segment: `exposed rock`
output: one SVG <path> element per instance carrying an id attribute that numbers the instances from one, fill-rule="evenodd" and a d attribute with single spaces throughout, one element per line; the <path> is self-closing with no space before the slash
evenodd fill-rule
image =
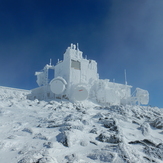
<path id="1" fill-rule="evenodd" d="M 10 139 L 15 139 L 17 137 L 15 135 L 11 135 L 6 138 Z"/>
<path id="2" fill-rule="evenodd" d="M 44 147 L 49 148 L 53 148 L 53 143 L 51 142 L 45 142 L 43 145 Z"/>
<path id="3" fill-rule="evenodd" d="M 91 144 L 98 145 L 96 142 L 92 141 L 90 141 Z"/>
<path id="4" fill-rule="evenodd" d="M 35 135 L 33 138 L 34 139 L 47 140 L 48 140 L 48 138 L 40 133 L 36 134 Z"/>
<path id="5" fill-rule="evenodd" d="M 163 129 L 163 117 L 160 117 L 156 119 L 152 122 L 151 121 L 151 126 L 152 126 L 158 129 Z"/>
<path id="6" fill-rule="evenodd" d="M 94 116 L 92 117 L 95 118 L 104 118 L 104 115 L 101 113 L 99 113 Z"/>
<path id="7" fill-rule="evenodd" d="M 155 147 L 156 147 L 156 144 L 151 140 L 145 139 L 141 142 L 143 142 L 148 145 Z"/>
<path id="8" fill-rule="evenodd" d="M 159 148 L 163 150 L 163 143 L 161 143 L 157 145 L 157 148 Z"/>
<path id="9" fill-rule="evenodd" d="M 109 107 L 104 108 L 111 112 L 115 112 L 120 115 L 126 116 L 127 115 L 127 111 L 124 106 L 113 105 Z"/>
<path id="10" fill-rule="evenodd" d="M 35 163 L 58 163 L 56 159 L 48 156 L 45 156 L 41 158 Z"/>
<path id="11" fill-rule="evenodd" d="M 98 140 L 102 142 L 109 142 L 110 138 L 111 137 L 102 133 L 97 137 L 97 141 Z"/>
<path id="12" fill-rule="evenodd" d="M 68 147 L 69 146 L 68 141 L 67 133 L 65 132 L 63 132 L 57 135 L 57 141 L 61 143 L 66 147 Z"/>
<path id="13" fill-rule="evenodd" d="M 64 120 L 67 121 L 72 121 L 81 120 L 81 117 L 79 117 L 74 114 L 68 114 L 70 115 L 66 116 Z"/>
<path id="14" fill-rule="evenodd" d="M 137 121 L 133 120 L 132 123 L 139 125 L 140 125 Z"/>
<path id="15" fill-rule="evenodd" d="M 163 160 L 163 149 L 152 147 L 146 146 L 144 149 L 145 154 L 151 157 L 156 158 L 162 160 Z"/>
<path id="16" fill-rule="evenodd" d="M 107 151 L 95 150 L 93 151 L 94 153 L 89 154 L 87 157 L 91 159 L 96 161 L 97 163 L 97 161 L 100 162 L 112 162 L 113 161 L 115 156 L 111 153 Z"/>
<path id="17" fill-rule="evenodd" d="M 89 122 L 86 120 L 82 120 L 82 123 L 85 125 L 89 125 Z"/>
<path id="18" fill-rule="evenodd" d="M 102 133 L 97 137 L 97 141 L 98 140 L 102 142 L 113 143 L 117 144 L 115 143 L 120 143 L 121 141 L 118 137 L 117 135 L 109 135 L 108 133 L 108 135 L 105 133 L 106 134 Z"/>
<path id="19" fill-rule="evenodd" d="M 109 129 L 109 131 L 112 131 L 118 133 L 118 128 L 116 124 L 116 122 L 113 118 L 109 118 L 105 117 L 104 119 L 100 119 L 100 121 L 104 126 L 104 127 Z"/>
<path id="20" fill-rule="evenodd" d="M 90 134 L 91 133 L 97 134 L 97 128 L 92 128 L 94 129 L 90 130 Z"/>
<path id="21" fill-rule="evenodd" d="M 141 144 L 145 146 L 151 146 L 156 147 L 156 144 L 150 140 L 146 139 L 142 140 L 138 140 L 129 142 L 129 144 Z"/>
<path id="22" fill-rule="evenodd" d="M 80 142 L 81 147 L 82 146 L 87 146 L 88 144 L 88 142 L 83 140 Z"/>
<path id="23" fill-rule="evenodd" d="M 37 160 L 31 157 L 31 156 L 27 156 L 18 161 L 18 163 L 37 163 Z"/>
<path id="24" fill-rule="evenodd" d="M 65 158 L 68 162 L 69 163 L 73 163 L 73 162 L 78 160 L 77 155 L 76 154 L 72 154 L 70 155 L 66 155 Z"/>
<path id="25" fill-rule="evenodd" d="M 156 161 L 148 157 L 144 156 L 143 157 L 144 159 L 151 163 L 156 163 Z"/>
<path id="26" fill-rule="evenodd" d="M 23 149 L 19 151 L 18 154 L 23 154 L 27 153 L 27 149 Z"/>
<path id="27" fill-rule="evenodd" d="M 109 128 L 111 128 L 116 125 L 115 120 L 112 118 L 108 119 L 106 119 L 103 121 L 104 127 Z"/>
<path id="28" fill-rule="evenodd" d="M 31 128 L 24 128 L 22 131 L 26 132 L 30 134 L 33 134 L 33 132 Z"/>

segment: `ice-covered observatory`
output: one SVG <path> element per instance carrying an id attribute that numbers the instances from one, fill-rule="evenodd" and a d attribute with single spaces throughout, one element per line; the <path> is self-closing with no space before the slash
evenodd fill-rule
<path id="1" fill-rule="evenodd" d="M 138 88 L 137 87 L 134 93 L 134 97 L 131 93 L 132 86 L 125 84 L 121 84 L 109 81 L 109 79 L 104 79 L 106 80 L 99 79 L 99 75 L 97 72 L 97 62 L 93 60 L 88 60 L 87 58 L 83 58 L 82 51 L 79 50 L 78 45 L 71 44 L 71 46 L 67 48 L 66 52 L 64 53 L 63 60 L 59 61 L 55 66 L 51 64 L 47 64 L 41 72 L 34 72 L 37 77 L 37 82 L 40 87 L 33 89 L 29 97 L 32 99 L 53 99 L 58 98 L 62 99 L 64 98 L 74 102 L 77 101 L 82 101 L 87 99 L 95 101 L 102 104 L 109 104 L 113 105 L 126 104 L 148 104 L 149 99 L 149 95 L 148 91 Z M 51 81 L 49 79 L 49 70 L 51 69 L 54 71 L 53 74 L 54 75 Z"/>

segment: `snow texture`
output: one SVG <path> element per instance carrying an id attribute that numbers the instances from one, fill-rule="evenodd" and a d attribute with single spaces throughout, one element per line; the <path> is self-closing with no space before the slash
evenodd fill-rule
<path id="1" fill-rule="evenodd" d="M 116 105 L 107 107 L 87 101 L 76 103 L 72 103 L 68 101 L 62 101 L 56 100 L 50 101 L 28 100 L 26 95 L 30 93 L 29 91 L 0 87 L 0 162 L 5 163 L 88 163 L 103 163 L 107 162 L 116 163 L 148 163 L 152 162 L 159 163 L 163 163 L 163 110 L 156 107 L 142 106 L 137 106 L 125 105 L 127 106 Z"/>

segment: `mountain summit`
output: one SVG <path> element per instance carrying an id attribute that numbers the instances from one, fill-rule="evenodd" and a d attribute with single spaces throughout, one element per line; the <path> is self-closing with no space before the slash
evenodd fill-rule
<path id="1" fill-rule="evenodd" d="M 66 100 L 62 101 L 53 100 L 53 101 L 30 100 L 26 98 L 30 91 L 21 90 L 2 87 L 0 89 L 0 157 L 2 163 L 73 163 L 102 163 L 106 162 L 117 163 L 147 163 L 152 162 L 159 163 L 163 162 L 163 110 L 156 107 L 143 106 L 121 105 L 114 105 L 106 106 L 87 101 L 73 103 Z"/>

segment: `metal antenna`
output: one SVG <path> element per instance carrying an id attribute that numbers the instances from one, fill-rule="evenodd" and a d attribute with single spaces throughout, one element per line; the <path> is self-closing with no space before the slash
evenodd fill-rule
<path id="1" fill-rule="evenodd" d="M 79 50 L 79 44 L 77 42 L 77 50 Z"/>
<path id="2" fill-rule="evenodd" d="M 127 80 L 126 69 L 124 70 L 125 78 L 125 85 L 127 85 Z"/>
<path id="3" fill-rule="evenodd" d="M 52 60 L 51 58 L 50 61 L 50 65 L 51 67 Z"/>

